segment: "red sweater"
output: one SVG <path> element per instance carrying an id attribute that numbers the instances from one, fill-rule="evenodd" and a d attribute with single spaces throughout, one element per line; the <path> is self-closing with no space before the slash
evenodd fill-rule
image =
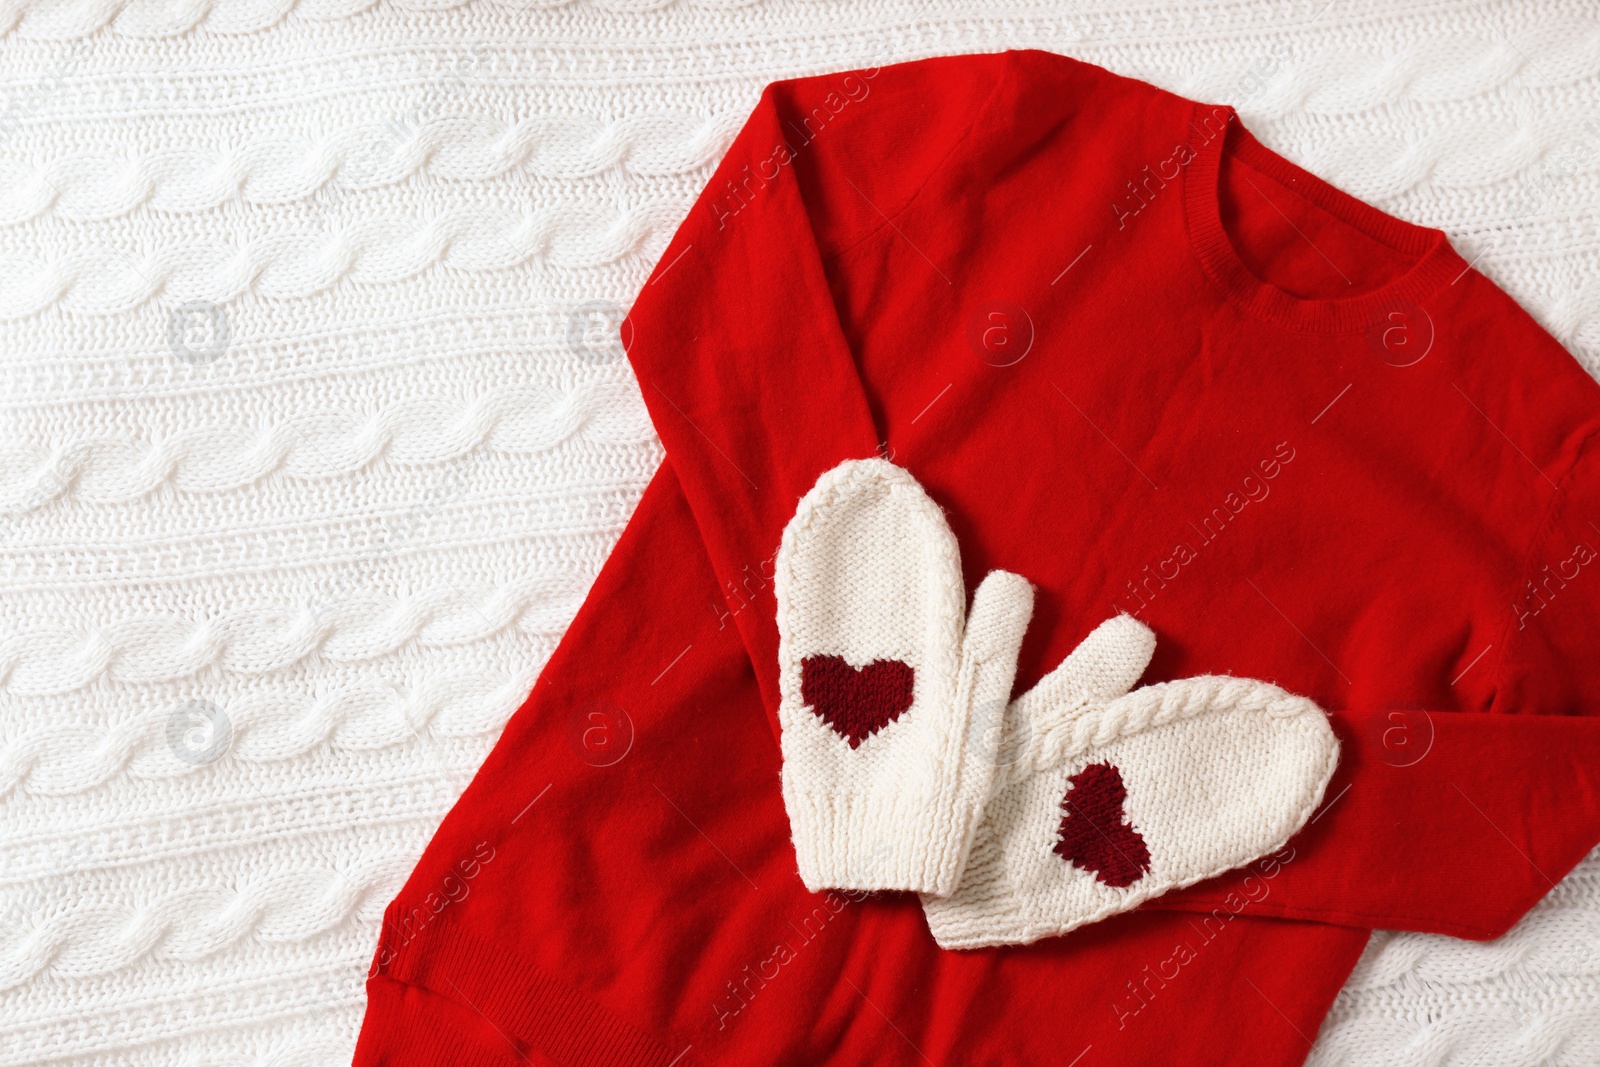
<path id="1" fill-rule="evenodd" d="M 1382 215 L 1282 159 L 1253 140 L 1233 115 L 1060 56 L 1021 52 L 943 59 L 771 86 L 639 297 L 625 332 L 641 389 L 669 455 L 568 634 L 386 917 L 356 1064 L 1239 1064 L 1298 1064 L 1373 927 L 1497 937 L 1600 840 L 1600 564 L 1599 388 L 1563 349 L 1434 232 Z M 1327 708 L 1342 742 L 1341 766 L 1315 819 L 1277 856 L 1104 922 L 1029 946 L 958 952 L 937 949 L 913 895 L 808 894 L 799 882 L 780 792 L 772 557 L 798 499 L 828 467 L 879 452 L 911 471 L 948 513 L 971 585 L 994 567 L 1024 575 L 1039 591 L 1015 686 L 1022 693 L 1110 614 L 1135 612 L 1160 638 L 1146 682 L 1216 672 L 1268 679 Z"/>

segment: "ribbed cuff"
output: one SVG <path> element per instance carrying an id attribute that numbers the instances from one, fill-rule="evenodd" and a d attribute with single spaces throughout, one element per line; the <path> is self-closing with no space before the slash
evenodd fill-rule
<path id="1" fill-rule="evenodd" d="M 924 913 L 930 932 L 939 946 L 946 949 L 971 949 L 1001 945 L 1026 944 L 1056 932 L 1051 927 L 1030 922 L 1021 912 L 1018 904 L 1007 892 L 995 898 L 976 902 L 965 900 L 959 902 L 946 898 L 925 897 L 923 901 Z"/>
<path id="2" fill-rule="evenodd" d="M 526 1051 L 493 1033 L 484 1021 L 468 1017 L 470 1006 L 400 982 L 381 977 L 367 981 L 367 1008 L 353 1062 L 354 1067 L 437 1067 L 440 1063 L 458 1067 L 527 1067 L 531 1063 L 542 1065 L 550 1063 L 543 1055 L 530 1060 Z"/>
<path id="3" fill-rule="evenodd" d="M 695 1067 L 694 1055 L 672 1047 L 618 1017 L 591 997 L 529 964 L 508 948 L 457 929 L 435 928 L 408 938 L 398 932 L 407 928 L 399 919 L 412 905 L 398 900 L 390 904 L 377 956 L 381 963 L 368 980 L 369 1003 L 353 1067 L 402 1067 L 443 1064 L 477 1067 L 557 1063 L 564 1067 Z M 485 1027 L 500 1040 L 498 1046 L 482 1033 Z M 471 1022 L 476 1039 L 464 1031 Z"/>
<path id="4" fill-rule="evenodd" d="M 801 793 L 784 791 L 802 882 L 813 892 L 829 889 L 912 891 L 937 895 L 952 894 L 958 885 L 980 809 L 947 796 L 931 797 Z"/>

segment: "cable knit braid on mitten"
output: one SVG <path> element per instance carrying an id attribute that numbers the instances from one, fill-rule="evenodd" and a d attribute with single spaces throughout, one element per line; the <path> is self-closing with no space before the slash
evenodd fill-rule
<path id="1" fill-rule="evenodd" d="M 1278 848 L 1304 824 L 1319 803 L 1337 762 L 1338 744 L 1318 706 L 1262 681 L 1224 676 L 1196 677 L 1131 689 L 1154 651 L 1154 634 L 1125 615 L 1105 622 L 1053 672 L 1009 707 L 995 792 L 980 824 L 959 888 L 949 896 L 923 895 L 931 931 L 942 946 L 956 948 L 1031 942 L 1125 911 L 1155 896 L 1244 865 Z"/>

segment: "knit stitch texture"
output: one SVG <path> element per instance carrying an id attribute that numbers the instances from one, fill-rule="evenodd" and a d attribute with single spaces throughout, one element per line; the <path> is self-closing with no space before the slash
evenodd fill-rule
<path id="1" fill-rule="evenodd" d="M 1279 849 L 1310 818 L 1335 770 L 1339 747 L 1325 716 L 1315 703 L 1254 679 L 1202 675 L 1125 691 L 1137 680 L 1155 647 L 1152 633 L 1125 615 L 1098 626 L 1064 662 L 1009 707 L 995 795 L 988 802 L 957 892 L 948 896 L 923 894 L 924 909 L 936 941 L 949 949 L 1032 942 L 1123 912 L 1162 893 L 1221 874 Z"/>
<path id="2" fill-rule="evenodd" d="M 1593 121 L 1600 99 L 1600 25 L 1587 1 L 1401 0 L 930 5 L 920 0 L 692 4 L 236 0 L 189 4 L 0 4 L 0 591 L 0 1065 L 335 1064 L 349 1062 L 381 914 L 554 646 L 661 457 L 614 329 L 766 81 L 947 53 L 1034 46 L 1074 55 L 1194 98 L 1232 103 L 1269 145 L 1386 211 L 1439 228 L 1591 368 L 1600 367 L 1600 161 Z M 1600 858 L 1590 858 L 1506 937 L 1485 945 L 1423 935 L 1378 936 L 1317 1037 L 1314 1067 L 1591 1067 L 1600 1056 Z"/>
<path id="3" fill-rule="evenodd" d="M 1125 888 L 1142 878 L 1150 867 L 1149 851 L 1142 835 L 1126 818 L 1127 789 L 1119 770 L 1111 763 L 1094 763 L 1089 765 L 1068 780 L 1068 792 L 1062 803 L 1063 814 L 1053 851 L 1074 866 L 1092 873 L 1103 884 L 1117 888 Z"/>
<path id="4" fill-rule="evenodd" d="M 784 795 L 802 879 L 809 889 L 954 891 L 992 783 L 1002 715 L 1013 684 L 1017 654 L 1032 612 L 1032 587 L 1018 576 L 995 570 L 978 586 L 968 618 L 958 547 L 941 511 L 909 473 L 881 459 L 847 461 L 822 475 L 785 529 L 774 576 L 778 624 Z"/>

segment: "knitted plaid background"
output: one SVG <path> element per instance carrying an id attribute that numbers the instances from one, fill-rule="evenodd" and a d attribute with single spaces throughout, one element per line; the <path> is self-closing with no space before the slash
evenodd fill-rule
<path id="1" fill-rule="evenodd" d="M 766 81 L 955 52 L 1034 46 L 1067 53 L 1190 96 L 1234 104 L 1266 144 L 1389 212 L 1443 230 L 1593 370 L 1600 367 L 1600 22 L 1588 0 L 1183 0 L 1137 5 L 912 0 L 734 3 L 376 0 L 65 1 L 0 3 L 0 915 L 0 1063 L 328 1065 L 349 1061 L 382 909 L 534 680 L 662 457 L 615 333 L 622 314 Z M 1489 945 L 1380 933 L 1317 1037 L 1312 1064 L 1485 1066 L 1600 1063 L 1600 863 L 1591 857 L 1509 935 Z"/>

